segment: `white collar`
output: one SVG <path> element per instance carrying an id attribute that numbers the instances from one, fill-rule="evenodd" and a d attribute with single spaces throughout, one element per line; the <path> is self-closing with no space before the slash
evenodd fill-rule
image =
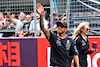
<path id="1" fill-rule="evenodd" d="M 82 36 L 82 37 L 86 42 L 87 40 L 87 36 L 85 37 Z"/>
<path id="2" fill-rule="evenodd" d="M 64 37 L 62 37 L 57 34 L 57 35 L 60 39 L 64 39 L 69 35 L 67 35 Z"/>

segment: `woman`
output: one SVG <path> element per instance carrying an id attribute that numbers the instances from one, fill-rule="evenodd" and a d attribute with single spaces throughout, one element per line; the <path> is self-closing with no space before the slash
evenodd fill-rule
<path id="1" fill-rule="evenodd" d="M 75 40 L 74 38 L 76 45 L 77 49 L 79 53 L 79 62 L 81 67 L 87 67 L 88 63 L 87 65 L 87 54 L 90 54 L 96 51 L 97 50 L 93 49 L 89 51 L 88 52 L 89 46 L 89 42 L 87 38 L 88 32 L 90 31 L 89 27 L 89 23 L 87 22 L 82 22 L 82 24 L 81 22 L 75 31 L 74 30 L 74 34 Z M 76 67 L 76 66 L 75 65 L 75 67 Z"/>

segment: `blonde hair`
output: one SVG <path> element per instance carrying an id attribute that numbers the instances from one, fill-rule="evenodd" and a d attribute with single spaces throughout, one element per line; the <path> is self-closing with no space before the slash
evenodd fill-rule
<path id="1" fill-rule="evenodd" d="M 74 32 L 73 36 L 74 38 L 79 36 L 80 33 L 81 35 L 81 29 L 84 28 L 85 25 L 89 25 L 89 23 L 84 21 L 85 22 L 80 23 Z"/>
<path id="2" fill-rule="evenodd" d="M 65 17 L 64 17 L 60 20 L 62 21 L 67 18 Z"/>

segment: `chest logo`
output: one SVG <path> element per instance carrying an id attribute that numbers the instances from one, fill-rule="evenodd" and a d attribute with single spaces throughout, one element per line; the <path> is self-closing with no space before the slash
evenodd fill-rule
<path id="1" fill-rule="evenodd" d="M 84 40 L 80 41 L 82 42 L 82 46 L 85 46 L 86 44 Z"/>
<path id="2" fill-rule="evenodd" d="M 56 42 L 57 46 L 61 46 L 61 42 L 59 38 L 58 39 Z"/>
<path id="3" fill-rule="evenodd" d="M 65 46 L 66 48 L 66 50 L 70 50 L 70 45 L 71 47 L 69 40 L 67 40 L 67 42 Z"/>

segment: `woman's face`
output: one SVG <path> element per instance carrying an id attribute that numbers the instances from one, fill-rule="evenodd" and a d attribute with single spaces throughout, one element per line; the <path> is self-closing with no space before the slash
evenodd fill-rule
<path id="1" fill-rule="evenodd" d="M 82 34 L 87 35 L 88 35 L 89 30 L 90 32 L 89 25 L 85 25 L 83 29 L 81 29 L 82 33 Z"/>

